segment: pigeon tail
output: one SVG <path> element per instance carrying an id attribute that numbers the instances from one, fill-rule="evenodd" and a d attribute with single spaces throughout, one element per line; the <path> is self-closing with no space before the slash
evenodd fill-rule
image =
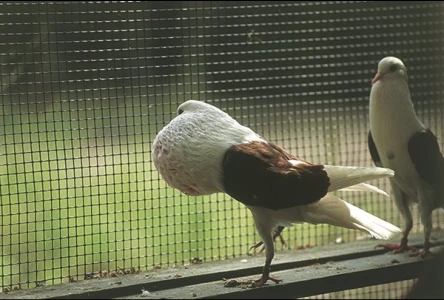
<path id="1" fill-rule="evenodd" d="M 385 191 L 373 185 L 372 185 L 365 183 L 362 183 L 355 185 L 340 189 L 340 191 L 349 191 L 356 192 L 354 191 L 372 192 L 381 194 L 387 197 L 390 197 L 390 195 Z"/>
<path id="2" fill-rule="evenodd" d="M 373 215 L 351 204 L 346 202 L 332 194 L 328 194 L 319 201 L 319 202 L 306 206 L 303 210 L 304 221 L 313 224 L 327 224 L 352 229 L 357 229 L 368 233 L 377 239 L 389 239 L 395 235 L 401 233 L 401 229 L 396 226 Z"/>
<path id="3" fill-rule="evenodd" d="M 390 169 L 386 168 L 374 167 L 362 167 L 342 166 L 324 165 L 325 170 L 330 178 L 330 185 L 327 192 L 331 192 L 351 187 L 358 188 L 361 183 L 371 180 L 381 178 L 394 176 L 394 171 Z M 361 188 L 366 189 L 361 184 Z"/>

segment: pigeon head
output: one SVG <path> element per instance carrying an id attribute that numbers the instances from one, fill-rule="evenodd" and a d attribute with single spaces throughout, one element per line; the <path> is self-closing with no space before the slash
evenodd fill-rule
<path id="1" fill-rule="evenodd" d="M 401 60 L 392 56 L 383 58 L 378 65 L 378 71 L 372 81 L 372 85 L 376 83 L 381 80 L 387 80 L 392 79 L 394 80 L 399 79 L 403 79 L 407 81 L 407 72 L 405 66 Z"/>
<path id="2" fill-rule="evenodd" d="M 180 127 L 183 126 L 183 122 L 187 122 L 194 125 L 190 129 L 191 131 L 198 130 L 202 133 L 206 133 L 209 135 L 220 135 L 225 136 L 227 140 L 237 137 L 243 139 L 245 134 L 250 135 L 252 133 L 251 129 L 242 126 L 230 116 L 220 109 L 210 104 L 201 101 L 193 100 L 188 100 L 177 107 L 177 115 L 173 122 L 182 123 Z M 240 127 L 244 128 L 240 131 L 233 131 L 230 126 Z"/>
<path id="3" fill-rule="evenodd" d="M 215 107 L 209 104 L 205 103 L 201 101 L 193 100 L 188 100 L 177 107 L 177 115 L 180 115 L 184 113 L 208 113 L 213 114 L 219 110 L 215 108 Z"/>

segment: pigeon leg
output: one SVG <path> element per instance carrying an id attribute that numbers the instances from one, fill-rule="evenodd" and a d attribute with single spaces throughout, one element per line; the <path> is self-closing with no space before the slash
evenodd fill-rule
<path id="1" fill-rule="evenodd" d="M 434 203 L 430 201 L 430 195 L 428 198 L 423 195 L 420 195 L 419 212 L 420 210 L 421 219 L 424 229 L 424 246 L 423 250 L 417 253 L 410 254 L 410 256 L 416 256 L 420 258 L 424 258 L 432 256 L 434 254 L 430 250 L 431 242 L 430 244 L 430 239 L 432 228 L 432 216 L 433 208 L 432 203 Z"/>
<path id="2" fill-rule="evenodd" d="M 390 178 L 392 189 L 393 196 L 395 201 L 395 203 L 402 216 L 405 221 L 405 229 L 400 244 L 389 244 L 391 243 L 383 244 L 379 244 L 375 247 L 382 247 L 386 249 L 391 249 L 393 253 L 400 253 L 409 250 L 414 251 L 418 251 L 413 247 L 408 245 L 408 236 L 413 226 L 413 219 L 410 210 L 406 195 L 400 189 L 392 178 Z"/>
<path id="3" fill-rule="evenodd" d="M 286 243 L 284 239 L 281 234 L 283 230 L 286 227 L 282 226 L 278 226 L 275 231 L 273 235 L 273 240 L 275 241 L 276 238 L 279 237 L 281 242 L 285 247 L 286 245 Z M 252 251 L 250 250 L 255 249 L 262 245 L 263 245 L 263 241 L 261 241 L 250 247 L 249 251 Z M 259 253 L 261 253 L 263 252 L 265 248 L 263 246 L 259 251 Z"/>
<path id="4" fill-rule="evenodd" d="M 257 280 L 251 281 L 249 282 L 254 282 L 257 287 L 263 286 L 268 280 L 270 280 L 276 283 L 282 282 L 282 280 L 277 279 L 270 276 L 269 275 L 270 271 L 270 267 L 272 259 L 274 255 L 274 253 L 271 257 L 271 260 L 268 256 L 267 258 L 263 269 L 263 273 L 261 278 Z"/>
<path id="5" fill-rule="evenodd" d="M 379 244 L 375 246 L 378 247 L 382 247 L 386 249 L 391 249 L 393 253 L 400 253 L 408 250 L 415 251 L 416 253 L 417 249 L 412 246 L 408 246 L 408 241 L 407 237 L 410 230 L 406 230 L 401 240 L 400 244 L 389 244 L 391 243 L 383 244 Z"/>
<path id="6" fill-rule="evenodd" d="M 287 245 L 281 233 L 284 228 L 283 226 L 282 229 L 280 229 L 279 233 L 275 233 L 273 237 L 274 239 L 275 240 L 278 235 L 280 239 L 282 245 L 287 246 Z"/>
<path id="7" fill-rule="evenodd" d="M 267 244 L 265 241 L 266 255 L 266 259 L 265 264 L 263 268 L 262 276 L 260 279 L 256 280 L 247 280 L 249 281 L 245 282 L 249 284 L 254 283 L 256 287 L 258 287 L 262 286 L 269 280 L 270 280 L 276 283 L 282 282 L 282 280 L 277 279 L 270 276 L 270 267 L 272 260 L 274 256 L 274 247 L 273 243 L 270 238 L 271 247 L 267 249 Z"/>
<path id="8" fill-rule="evenodd" d="M 408 246 L 408 237 L 409 233 L 412 228 L 412 225 L 408 225 L 403 234 L 403 238 L 401 240 L 400 244 L 392 244 L 388 243 L 384 244 L 379 244 L 375 246 L 378 247 L 382 247 L 386 249 L 391 249 L 393 253 L 401 253 L 408 250 L 414 251 L 416 254 L 417 250 L 417 249 L 412 246 Z"/>
<path id="9" fill-rule="evenodd" d="M 262 286 L 269 280 L 270 280 L 276 283 L 280 282 L 281 280 L 270 277 L 270 269 L 271 263 L 274 257 L 274 251 L 275 253 L 273 237 L 277 236 L 285 228 L 279 225 L 275 231 L 274 235 L 271 234 L 273 226 L 270 228 L 269 224 L 261 222 L 257 220 L 255 215 L 253 215 L 255 222 L 256 227 L 258 232 L 262 239 L 264 245 L 265 251 L 265 258 L 266 256 L 265 264 L 263 268 L 262 277 L 259 279 L 254 281 L 249 279 L 248 283 L 254 283 L 257 287 Z"/>
<path id="10" fill-rule="evenodd" d="M 430 242 L 426 241 L 424 243 L 424 247 L 422 251 L 409 254 L 410 257 L 426 258 L 431 257 L 434 255 L 430 250 Z"/>

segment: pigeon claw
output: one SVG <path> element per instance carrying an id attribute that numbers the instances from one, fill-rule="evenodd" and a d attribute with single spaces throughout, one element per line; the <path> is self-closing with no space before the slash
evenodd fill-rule
<path id="1" fill-rule="evenodd" d="M 273 237 L 274 241 L 276 240 L 276 237 L 279 237 L 281 244 L 285 247 L 287 247 L 287 245 L 282 235 L 282 234 L 279 233 Z M 256 249 L 262 245 L 263 245 L 263 241 L 261 241 L 257 243 L 249 248 L 249 251 L 253 250 L 251 249 Z M 263 252 L 265 248 L 263 247 L 257 251 L 260 253 L 262 253 Z"/>
<path id="2" fill-rule="evenodd" d="M 279 236 L 280 240 L 282 245 L 286 247 L 287 245 L 282 235 L 282 234 L 277 235 Z"/>
<path id="3" fill-rule="evenodd" d="M 431 250 L 425 250 L 425 249 L 423 250 L 418 252 L 410 253 L 409 254 L 410 257 L 425 258 L 432 257 L 433 255 L 433 253 L 429 251 Z"/>
<path id="4" fill-rule="evenodd" d="M 393 250 L 392 253 L 401 253 L 406 251 L 409 250 L 416 252 L 417 252 L 417 249 L 415 247 L 411 246 L 409 246 L 405 243 L 400 243 L 399 245 L 397 244 L 379 244 L 375 246 L 378 247 L 384 247 L 382 248 Z"/>
<path id="5" fill-rule="evenodd" d="M 248 283 L 250 284 L 254 284 L 255 287 L 260 287 L 266 284 L 268 280 L 270 280 L 276 283 L 279 283 L 283 281 L 279 279 L 278 279 L 268 276 L 262 276 L 260 279 L 256 280 L 249 280 Z"/>
<path id="6" fill-rule="evenodd" d="M 419 258 L 424 258 L 433 257 L 434 255 L 430 250 L 430 243 L 428 243 L 426 242 L 422 251 L 417 251 L 414 253 L 409 254 L 410 257 L 415 257 L 415 256 Z"/>
<path id="7" fill-rule="evenodd" d="M 263 241 L 261 241 L 259 242 L 254 245 L 250 247 L 249 251 L 252 251 L 250 250 L 255 249 L 262 245 L 263 245 Z M 259 252 L 263 252 L 264 248 L 263 248 L 259 250 Z"/>

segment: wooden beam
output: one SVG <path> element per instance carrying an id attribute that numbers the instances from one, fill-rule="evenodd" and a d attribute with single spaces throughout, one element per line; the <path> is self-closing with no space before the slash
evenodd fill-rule
<path id="1" fill-rule="evenodd" d="M 225 260 L 151 271 L 111 278 L 95 279 L 12 292 L 8 294 L 1 294 L 4 299 L 32 299 L 36 298 L 51 299 L 99 299 L 140 297 L 142 288 L 150 292 L 148 298 L 263 298 L 300 297 L 337 291 L 416 278 L 427 260 L 408 257 L 404 254 L 392 254 L 383 249 L 374 247 L 380 241 L 369 240 L 335 245 L 330 245 L 301 250 L 289 250 L 277 252 L 271 267 L 272 276 L 282 279 L 283 283 L 277 284 L 272 283 L 262 288 L 249 288 L 245 286 L 225 287 L 223 279 L 231 280 L 259 279 L 265 259 L 263 255 L 242 257 Z M 439 245 L 444 245 L 444 231 L 432 232 L 437 239 L 433 241 L 435 246 L 431 251 L 437 251 Z M 410 236 L 410 241 L 417 247 L 422 248 L 422 233 Z"/>

